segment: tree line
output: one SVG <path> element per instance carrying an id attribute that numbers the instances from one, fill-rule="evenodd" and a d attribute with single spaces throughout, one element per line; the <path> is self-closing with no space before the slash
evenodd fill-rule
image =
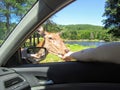
<path id="1" fill-rule="evenodd" d="M 117 40 L 117 38 L 113 38 L 111 34 L 108 34 L 108 30 L 104 29 L 102 26 L 98 26 L 85 24 L 79 24 L 75 25 L 61 25 L 58 27 L 62 28 L 62 35 L 61 33 L 62 38 L 69 40 L 78 40 L 83 39 L 96 40 L 94 39 L 108 41 Z"/>

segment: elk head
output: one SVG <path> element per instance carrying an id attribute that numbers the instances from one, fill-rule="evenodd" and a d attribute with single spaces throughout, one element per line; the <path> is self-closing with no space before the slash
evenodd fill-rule
<path id="1" fill-rule="evenodd" d="M 48 52 L 59 56 L 62 55 L 67 54 L 65 53 L 69 52 L 69 50 L 65 45 L 62 39 L 63 38 L 61 38 L 59 33 L 52 33 L 44 31 L 43 27 L 39 27 L 41 28 L 37 28 L 39 29 L 37 30 L 40 35 L 43 36 L 44 40 L 44 43 L 41 45 L 44 47 L 48 50 Z M 39 48 L 41 44 L 40 43 L 36 46 L 39 46 Z"/>

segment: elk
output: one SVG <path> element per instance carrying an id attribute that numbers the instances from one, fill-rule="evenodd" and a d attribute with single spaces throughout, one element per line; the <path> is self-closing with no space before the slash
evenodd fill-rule
<path id="1" fill-rule="evenodd" d="M 59 57 L 60 57 L 69 52 L 69 50 L 65 45 L 63 41 L 60 36 L 60 33 L 51 33 L 44 30 L 43 27 L 39 27 L 37 30 L 38 34 L 39 34 L 44 38 L 43 41 L 42 41 L 35 46 L 38 47 L 45 47 L 47 49 L 48 53 L 51 53 L 58 56 Z M 35 59 L 36 61 L 38 57 L 41 57 L 40 52 L 39 54 L 39 50 L 38 53 L 37 53 L 33 55 L 32 53 L 31 57 L 29 54 L 29 59 L 30 57 Z M 26 57 L 24 58 L 28 57 L 28 54 L 27 54 L 25 49 L 22 49 L 22 57 Z M 29 60 L 33 62 L 35 61 L 33 60 Z M 37 63 L 39 61 L 38 59 Z"/>

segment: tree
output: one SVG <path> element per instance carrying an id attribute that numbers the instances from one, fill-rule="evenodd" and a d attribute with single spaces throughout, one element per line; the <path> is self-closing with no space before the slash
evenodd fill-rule
<path id="1" fill-rule="evenodd" d="M 0 27 L 0 32 L 4 32 L 5 37 L 8 33 L 8 32 L 12 32 L 11 31 L 15 26 L 21 19 L 30 8 L 35 2 L 35 0 L 0 0 L 0 25 L 1 29 Z"/>
<path id="2" fill-rule="evenodd" d="M 43 25 L 46 31 L 51 32 L 61 32 L 62 29 L 58 26 L 60 25 L 58 25 L 54 22 L 53 22 L 52 18 L 51 18 L 47 20 Z"/>
<path id="3" fill-rule="evenodd" d="M 107 19 L 103 20 L 104 28 L 109 29 L 109 32 L 107 32 L 113 34 L 113 36 L 118 37 L 120 37 L 120 0 L 107 0 L 105 4 L 105 13 L 102 15 L 107 17 L 105 18 Z"/>

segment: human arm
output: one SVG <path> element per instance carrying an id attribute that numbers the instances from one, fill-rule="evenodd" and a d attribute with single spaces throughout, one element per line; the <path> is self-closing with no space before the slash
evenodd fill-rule
<path id="1" fill-rule="evenodd" d="M 73 52 L 69 52 L 63 56 L 62 57 L 63 60 L 68 61 L 72 60 L 73 59 L 80 60 L 87 61 L 91 60 L 91 57 L 93 57 L 92 53 L 94 49 L 95 48 L 88 48 L 90 49 L 86 49 L 79 51 Z"/>
<path id="2" fill-rule="evenodd" d="M 120 43 L 118 42 L 114 43 L 111 43 L 99 46 L 100 47 L 86 49 L 81 51 L 79 51 L 69 54 L 64 55 L 62 58 L 65 60 L 69 57 L 69 58 L 73 58 L 79 61 L 79 60 L 82 61 L 93 61 L 104 62 L 108 62 L 120 64 L 120 54 L 119 56 L 120 50 Z"/>

